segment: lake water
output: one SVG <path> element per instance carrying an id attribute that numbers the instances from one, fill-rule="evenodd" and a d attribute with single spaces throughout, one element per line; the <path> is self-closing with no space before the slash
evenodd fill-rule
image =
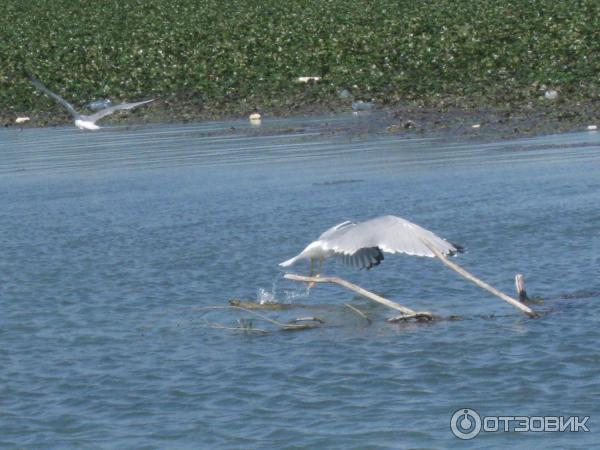
<path id="1" fill-rule="evenodd" d="M 68 128 L 0 130 L 0 448 L 91 449 L 305 448 L 370 449 L 405 448 L 589 448 L 598 442 L 600 426 L 600 228 L 600 133 L 578 133 L 496 142 L 484 142 L 325 131 L 320 124 L 327 120 L 328 130 L 352 126 L 350 117 L 268 122 L 257 130 L 242 122 L 112 128 L 91 134 Z M 455 261 L 498 288 L 513 295 L 515 272 L 525 273 L 529 295 L 544 297 L 543 303 L 532 305 L 542 316 L 534 320 L 454 274 L 435 259 L 390 255 L 372 271 L 356 271 L 329 260 L 323 273 L 338 275 L 412 308 L 460 318 L 424 324 L 387 324 L 394 312 L 332 284 L 310 288 L 283 279 L 277 264 L 299 252 L 325 229 L 346 219 L 365 219 L 383 214 L 397 214 L 467 248 Z M 475 410 L 482 416 L 589 416 L 587 433 L 482 432 L 472 441 L 458 440 L 449 429 L 452 414 L 463 407 Z M 231 297 L 253 300 L 270 298 L 308 308 L 262 313 L 283 322 L 301 315 L 316 315 L 326 320 L 321 328 L 295 332 L 281 331 L 247 313 L 203 308 L 224 305 Z M 237 327 L 241 317 L 270 333 L 230 331 L 211 326 Z M 350 303 L 371 317 L 370 325 L 343 304 Z M 309 265 L 300 263 L 294 270 L 306 274 Z"/>

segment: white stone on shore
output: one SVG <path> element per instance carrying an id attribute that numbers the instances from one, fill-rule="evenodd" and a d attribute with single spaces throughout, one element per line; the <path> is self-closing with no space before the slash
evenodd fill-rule
<path id="1" fill-rule="evenodd" d="M 310 81 L 318 81 L 322 78 L 319 76 L 302 76 L 300 77 L 299 77 L 295 80 L 298 82 L 308 83 Z"/>
<path id="2" fill-rule="evenodd" d="M 252 125 L 260 125 L 261 123 L 261 115 L 258 113 L 254 113 L 249 116 L 249 119 Z"/>

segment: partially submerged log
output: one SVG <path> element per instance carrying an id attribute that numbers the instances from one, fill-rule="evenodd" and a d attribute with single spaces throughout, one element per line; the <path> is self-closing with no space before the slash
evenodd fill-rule
<path id="1" fill-rule="evenodd" d="M 296 281 L 316 283 L 332 283 L 340 285 L 376 302 L 401 312 L 406 316 L 410 316 L 415 318 L 418 316 L 426 317 L 425 316 L 433 317 L 431 313 L 427 312 L 417 312 L 409 308 L 387 299 L 369 291 L 359 286 L 338 277 L 310 277 L 286 273 L 283 278 Z"/>
<path id="2" fill-rule="evenodd" d="M 246 301 L 238 299 L 229 299 L 229 305 L 252 310 L 260 309 L 261 310 L 285 310 L 299 308 L 305 308 L 309 307 L 308 305 L 296 304 L 285 304 L 272 302 L 268 302 L 262 303 L 250 301 Z"/>
<path id="3" fill-rule="evenodd" d="M 429 321 L 433 320 L 433 316 L 429 313 L 417 313 L 413 315 L 403 315 L 392 317 L 388 319 L 387 318 L 387 322 L 393 323 L 402 321 L 406 321 L 410 319 L 415 319 L 418 321 Z"/>

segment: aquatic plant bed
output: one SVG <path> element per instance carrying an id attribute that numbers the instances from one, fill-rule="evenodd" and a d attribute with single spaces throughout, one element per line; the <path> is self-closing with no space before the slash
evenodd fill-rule
<path id="1" fill-rule="evenodd" d="M 195 0 L 159 0 L 86 3 L 85 10 L 77 3 L 64 0 L 4 1 L 0 32 L 2 67 L 0 77 L 0 112 L 3 124 L 13 123 L 17 114 L 35 115 L 37 125 L 67 122 L 68 116 L 50 99 L 35 92 L 23 76 L 24 69 L 31 72 L 70 101 L 81 104 L 99 98 L 131 101 L 160 96 L 158 105 L 133 114 L 127 121 L 182 121 L 240 116 L 256 110 L 273 115 L 283 115 L 348 110 L 353 100 L 374 101 L 377 105 L 470 109 L 483 106 L 510 110 L 514 107 L 545 108 L 550 102 L 573 114 L 583 105 L 590 111 L 582 120 L 597 117 L 600 88 L 600 5 L 597 1 L 559 2 L 548 0 L 525 2 L 482 0 L 459 2 L 440 0 L 430 2 L 380 1 L 365 10 L 365 2 L 351 0 L 280 2 L 273 0 L 258 2 Z M 300 76 L 319 76 L 319 81 L 297 82 Z M 549 90 L 556 90 L 559 97 L 550 101 L 543 96 Z"/>

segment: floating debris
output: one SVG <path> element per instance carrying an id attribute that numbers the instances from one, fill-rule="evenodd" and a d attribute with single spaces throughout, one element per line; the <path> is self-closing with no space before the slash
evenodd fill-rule
<path id="1" fill-rule="evenodd" d="M 597 125 L 588 125 L 587 128 L 588 131 L 596 131 L 597 129 Z"/>
<path id="2" fill-rule="evenodd" d="M 481 127 L 481 124 L 474 124 L 470 127 L 476 129 L 477 129 Z"/>
<path id="3" fill-rule="evenodd" d="M 257 113 L 254 113 L 249 116 L 249 121 L 250 121 L 252 125 L 260 125 L 262 117 L 261 114 Z"/>
<path id="4" fill-rule="evenodd" d="M 27 122 L 30 121 L 30 117 L 26 116 L 21 116 L 23 117 L 17 117 L 15 121 L 16 124 L 22 124 Z"/>
<path id="5" fill-rule="evenodd" d="M 310 81 L 316 82 L 320 80 L 322 78 L 319 76 L 301 76 L 296 79 L 297 82 L 306 83 L 307 83 Z"/>

